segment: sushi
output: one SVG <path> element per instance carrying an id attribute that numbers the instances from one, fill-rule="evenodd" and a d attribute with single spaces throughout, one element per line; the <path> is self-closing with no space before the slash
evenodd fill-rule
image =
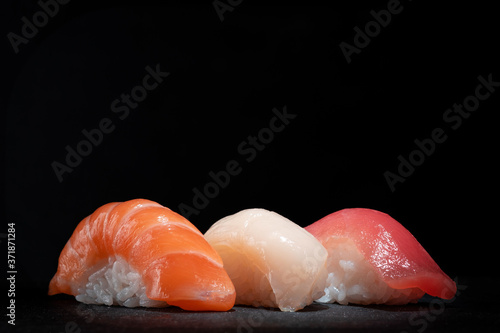
<path id="1" fill-rule="evenodd" d="M 371 209 L 356 208 L 340 210 L 325 217 L 305 228 L 324 245 L 328 252 L 327 268 L 328 272 L 327 284 L 325 295 L 316 300 L 324 303 L 387 304 L 405 304 L 419 300 L 425 293 L 445 299 L 453 298 L 457 290 L 456 285 L 440 268 L 426 251 L 407 229 L 387 214 Z"/>
<path id="2" fill-rule="evenodd" d="M 322 296 L 325 288 L 327 275 L 326 270 L 327 251 L 312 235 L 296 224 L 279 214 L 263 209 L 248 209 L 226 217 L 215 223 L 205 234 L 207 241 L 212 245 L 222 258 L 224 266 L 236 289 L 236 304 L 277 308 L 283 311 L 292 312 L 303 308 Z"/>
<path id="3" fill-rule="evenodd" d="M 210 311 L 227 311 L 233 307 L 235 299 L 235 289 L 223 266 L 221 258 L 205 239 L 200 231 L 185 218 L 153 201 L 136 199 L 131 201 L 110 203 L 101 207 L 80 222 L 60 254 L 57 271 L 50 282 L 48 294 L 52 295 L 62 293 L 74 295 L 78 301 L 91 304 L 119 305 L 129 307 L 161 307 L 171 305 L 187 310 Z"/>

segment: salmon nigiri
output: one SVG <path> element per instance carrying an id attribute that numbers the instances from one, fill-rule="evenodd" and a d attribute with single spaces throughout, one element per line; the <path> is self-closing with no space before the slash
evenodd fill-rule
<path id="1" fill-rule="evenodd" d="M 205 239 L 199 230 L 184 217 L 155 202 L 142 199 L 105 204 L 79 223 L 60 255 L 57 272 L 50 282 L 48 295 L 64 293 L 76 296 L 77 300 L 85 303 L 110 305 L 160 307 L 170 305 L 178 306 L 186 310 L 213 311 L 227 311 L 233 307 L 235 300 L 235 289 L 223 266 L 221 258 Z"/>
<path id="2" fill-rule="evenodd" d="M 328 303 L 337 302 L 343 304 L 351 303 L 364 304 L 405 304 L 409 302 L 415 302 L 426 293 L 433 296 L 449 299 L 453 298 L 456 292 L 456 284 L 444 273 L 411 233 L 398 222 L 387 214 L 375 210 L 359 208 L 341 210 L 325 217 L 305 228 L 312 234 L 324 245 L 328 252 L 328 278 L 324 296 L 317 301 Z"/>

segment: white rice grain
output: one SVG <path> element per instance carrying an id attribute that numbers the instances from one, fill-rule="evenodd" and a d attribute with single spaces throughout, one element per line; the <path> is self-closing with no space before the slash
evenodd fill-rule
<path id="1" fill-rule="evenodd" d="M 139 273 L 131 268 L 129 264 L 123 259 L 119 257 L 110 257 L 107 264 L 93 272 L 88 278 L 86 284 L 78 289 L 79 294 L 75 297 L 77 301 L 88 304 L 93 304 L 118 305 L 128 307 L 164 307 L 169 305 L 166 302 L 153 300 L 149 299 L 146 294 L 146 288 Z"/>
<path id="2" fill-rule="evenodd" d="M 375 271 L 373 267 L 368 263 L 352 241 L 347 239 L 339 239 L 331 238 L 325 246 L 328 251 L 327 268 L 328 272 L 327 283 L 324 296 L 315 301 L 325 303 L 335 303 L 346 304 L 350 303 L 359 304 L 405 304 L 409 302 L 415 302 L 423 296 L 424 292 L 417 288 L 395 289 L 388 286 Z"/>

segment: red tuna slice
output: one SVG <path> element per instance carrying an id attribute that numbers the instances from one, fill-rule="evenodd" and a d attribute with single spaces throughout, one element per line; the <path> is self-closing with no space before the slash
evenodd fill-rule
<path id="1" fill-rule="evenodd" d="M 427 252 L 410 232 L 398 222 L 387 214 L 375 210 L 362 208 L 340 210 L 325 217 L 305 228 L 324 245 L 330 237 L 351 239 L 360 252 L 371 265 L 389 287 L 396 289 L 413 288 L 418 288 L 427 294 L 445 299 L 453 299 L 457 289 L 456 284 L 440 268 Z"/>

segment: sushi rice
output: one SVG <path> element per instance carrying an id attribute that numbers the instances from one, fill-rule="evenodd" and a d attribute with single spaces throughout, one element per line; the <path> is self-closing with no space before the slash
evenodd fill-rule
<path id="1" fill-rule="evenodd" d="M 329 252 L 327 262 L 328 272 L 327 285 L 324 296 L 315 301 L 325 303 L 331 303 L 336 302 L 342 304 L 346 304 L 350 303 L 367 305 L 368 304 L 390 304 L 397 305 L 417 302 L 425 293 L 418 288 L 395 289 L 388 286 L 377 273 L 373 267 L 369 264 L 357 248 L 352 240 L 346 239 L 332 238 L 327 241 L 326 248 Z"/>
<path id="2" fill-rule="evenodd" d="M 75 299 L 83 303 L 92 304 L 118 305 L 128 307 L 135 307 L 139 306 L 146 307 L 165 307 L 169 305 L 166 302 L 153 300 L 149 299 L 146 294 L 146 287 L 143 282 L 140 274 L 136 271 L 122 258 L 112 256 L 104 266 L 89 276 L 85 285 L 78 288 L 78 294 Z"/>

